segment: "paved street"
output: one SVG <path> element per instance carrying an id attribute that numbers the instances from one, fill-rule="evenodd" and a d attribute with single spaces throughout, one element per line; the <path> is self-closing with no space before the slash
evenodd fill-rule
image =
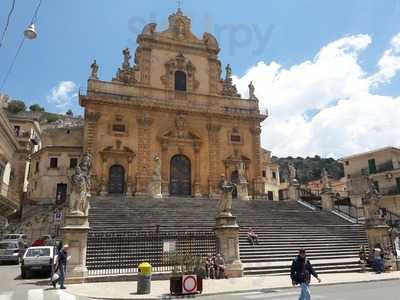
<path id="1" fill-rule="evenodd" d="M 76 297 L 68 293 L 68 289 L 64 290 L 55 289 L 49 285 L 49 280 L 40 275 L 24 280 L 20 278 L 20 271 L 19 266 L 13 265 L 0 265 L 0 300 L 26 300 L 24 299 L 33 300 L 84 300 L 88 298 L 82 297 Z"/>
<path id="2" fill-rule="evenodd" d="M 11 265 L 0 265 L 0 300 L 67 300 L 87 300 L 92 298 L 73 296 L 66 290 L 53 289 L 49 284 L 48 279 L 40 276 L 24 280 L 20 278 L 19 266 Z M 343 284 L 324 286 L 312 286 L 312 299 L 341 300 L 400 300 L 400 280 L 390 280 L 377 282 L 350 284 Z M 200 298 L 205 300 L 209 299 L 230 300 L 255 300 L 259 299 L 276 300 L 298 300 L 299 288 L 289 288 L 285 289 L 266 290 L 263 292 L 249 292 L 209 296 L 204 296 Z M 96 296 L 107 294 L 99 290 L 98 285 Z M 106 287 L 111 284 L 119 287 L 119 283 L 107 283 Z M 70 286 L 70 290 L 74 290 L 76 286 Z"/>
<path id="3" fill-rule="evenodd" d="M 392 281 L 370 282 L 372 283 L 352 284 L 332 285 L 326 286 L 312 287 L 311 290 L 312 299 L 339 300 L 374 300 L 378 299 L 383 300 L 400 300 L 400 283 L 397 279 Z M 295 289 L 275 290 L 271 291 L 271 290 L 263 292 L 254 292 L 235 294 L 230 294 L 212 296 L 201 298 L 205 300 L 209 299 L 228 300 L 260 300 L 264 299 L 271 300 L 298 300 L 299 289 Z"/>

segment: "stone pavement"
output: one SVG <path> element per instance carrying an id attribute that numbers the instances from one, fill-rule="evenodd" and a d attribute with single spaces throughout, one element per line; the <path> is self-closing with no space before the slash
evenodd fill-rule
<path id="1" fill-rule="evenodd" d="M 169 280 L 158 280 L 152 281 L 151 294 L 147 295 L 137 295 L 136 292 L 137 285 L 136 281 L 110 282 L 95 283 L 73 284 L 68 285 L 67 293 L 98 299 L 157 299 L 168 298 L 169 290 Z M 203 280 L 203 295 L 213 295 L 257 291 L 268 289 L 279 289 L 292 287 L 289 275 L 285 276 L 270 276 L 248 277 L 217 280 Z M 318 284 L 314 278 L 311 284 L 316 285 L 342 284 L 360 282 L 364 282 L 384 280 L 400 280 L 400 271 L 380 274 L 370 273 L 351 273 L 329 274 L 321 274 L 322 283 Z"/>

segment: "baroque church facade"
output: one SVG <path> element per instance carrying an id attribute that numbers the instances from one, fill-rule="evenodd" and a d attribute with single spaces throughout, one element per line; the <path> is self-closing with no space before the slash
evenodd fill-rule
<path id="1" fill-rule="evenodd" d="M 93 176 L 92 186 L 95 191 L 102 194 L 147 195 L 155 176 L 161 179 L 161 195 L 212 197 L 218 194 L 221 174 L 238 184 L 240 197 L 247 199 L 264 194 L 265 185 L 262 173 L 262 151 L 260 143 L 261 122 L 268 116 L 260 112 L 253 85 L 249 83 L 249 98 L 243 99 L 232 82 L 231 66 L 227 65 L 225 69 L 225 78 L 221 77 L 221 64 L 218 58 L 219 48 L 217 40 L 210 33 L 204 33 L 201 40 L 191 32 L 191 20 L 179 10 L 169 17 L 169 27 L 164 31 L 157 31 L 157 25 L 153 23 L 146 25 L 137 39 L 138 46 L 132 58 L 129 49 L 123 50 L 123 62 L 112 81 L 99 80 L 99 65 L 94 61 L 86 92 L 79 95 L 79 101 L 85 112 L 83 141 L 84 145 L 83 151 L 91 153 Z"/>

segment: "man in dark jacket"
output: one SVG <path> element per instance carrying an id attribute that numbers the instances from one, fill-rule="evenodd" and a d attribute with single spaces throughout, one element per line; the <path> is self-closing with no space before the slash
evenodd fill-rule
<path id="1" fill-rule="evenodd" d="M 52 284 L 55 288 L 58 281 L 60 285 L 60 289 L 65 289 L 64 282 L 66 274 L 68 256 L 67 252 L 69 247 L 67 244 L 63 246 L 62 250 L 58 253 L 57 264 L 55 272 L 59 271 L 58 272 L 59 278 L 56 280 L 52 280 Z"/>
<path id="2" fill-rule="evenodd" d="M 317 274 L 314 270 L 310 262 L 306 257 L 306 253 L 304 249 L 300 249 L 297 257 L 293 260 L 291 268 L 291 278 L 293 286 L 299 284 L 301 288 L 301 292 L 299 300 L 310 300 L 311 298 L 309 289 L 309 285 L 311 280 L 311 274 L 320 282 L 321 282 Z"/>

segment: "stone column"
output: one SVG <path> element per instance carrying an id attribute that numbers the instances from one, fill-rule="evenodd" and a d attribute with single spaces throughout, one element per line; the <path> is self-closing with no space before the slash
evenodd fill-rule
<path id="1" fill-rule="evenodd" d="M 161 192 L 163 196 L 163 197 L 168 196 L 169 196 L 169 184 L 168 173 L 168 169 L 170 165 L 168 161 L 168 144 L 164 141 L 161 145 Z"/>
<path id="2" fill-rule="evenodd" d="M 83 143 L 84 145 L 84 152 L 95 153 L 96 148 L 97 128 L 97 123 L 101 116 L 101 112 L 89 111 L 85 108 L 85 119 L 84 138 L 85 142 Z"/>
<path id="3" fill-rule="evenodd" d="M 106 158 L 103 157 L 102 160 L 102 169 L 101 184 L 101 188 L 100 195 L 105 196 L 103 195 L 107 195 L 107 169 L 106 171 L 107 162 Z"/>
<path id="4" fill-rule="evenodd" d="M 260 196 L 265 193 L 265 185 L 263 179 L 261 175 L 261 144 L 260 140 L 261 128 L 258 123 L 254 128 L 251 128 L 252 139 L 253 147 L 253 173 L 254 193 L 255 197 Z"/>
<path id="5" fill-rule="evenodd" d="M 67 264 L 67 282 L 73 283 L 77 283 L 84 282 L 88 275 L 86 265 L 87 238 L 89 227 L 88 218 L 87 216 L 69 215 L 65 215 L 65 226 L 62 228 L 63 232 L 63 243 L 69 245 L 68 255 L 71 257 Z"/>
<path id="6" fill-rule="evenodd" d="M 136 195 L 147 195 L 151 179 L 150 166 L 151 155 L 150 151 L 151 135 L 151 127 L 153 120 L 148 113 L 140 112 L 137 118 L 138 130 L 138 171 L 137 178 Z"/>
<path id="7" fill-rule="evenodd" d="M 195 143 L 194 145 L 195 161 L 195 172 L 194 191 L 194 196 L 196 197 L 200 197 L 202 196 L 200 188 L 200 145 L 199 143 Z"/>
<path id="8" fill-rule="evenodd" d="M 332 192 L 331 192 L 328 190 L 324 190 L 321 195 L 321 201 L 322 209 L 324 210 L 331 211 L 333 208 L 334 201 Z"/>
<path id="9" fill-rule="evenodd" d="M 215 232 L 217 240 L 217 251 L 221 254 L 225 261 L 225 272 L 226 276 L 230 278 L 235 277 L 243 277 L 243 265 L 240 260 L 239 237 L 239 227 L 236 221 L 236 217 L 232 216 L 230 213 L 226 214 L 222 214 L 218 215 L 216 219 L 216 223 Z"/>
<path id="10" fill-rule="evenodd" d="M 133 158 L 132 157 L 128 157 L 128 164 L 127 187 L 126 195 L 128 196 L 132 196 L 133 195 L 132 176 L 132 162 Z"/>
<path id="11" fill-rule="evenodd" d="M 290 184 L 288 188 L 288 194 L 289 200 L 296 201 L 300 199 L 299 189 L 299 185 L 297 184 Z"/>
<path id="12" fill-rule="evenodd" d="M 208 136 L 209 158 L 209 198 L 220 198 L 218 185 L 219 183 L 219 179 L 221 174 L 218 174 L 218 166 L 220 162 L 219 159 L 219 143 L 218 134 L 221 128 L 221 125 L 213 123 L 207 123 Z"/>

